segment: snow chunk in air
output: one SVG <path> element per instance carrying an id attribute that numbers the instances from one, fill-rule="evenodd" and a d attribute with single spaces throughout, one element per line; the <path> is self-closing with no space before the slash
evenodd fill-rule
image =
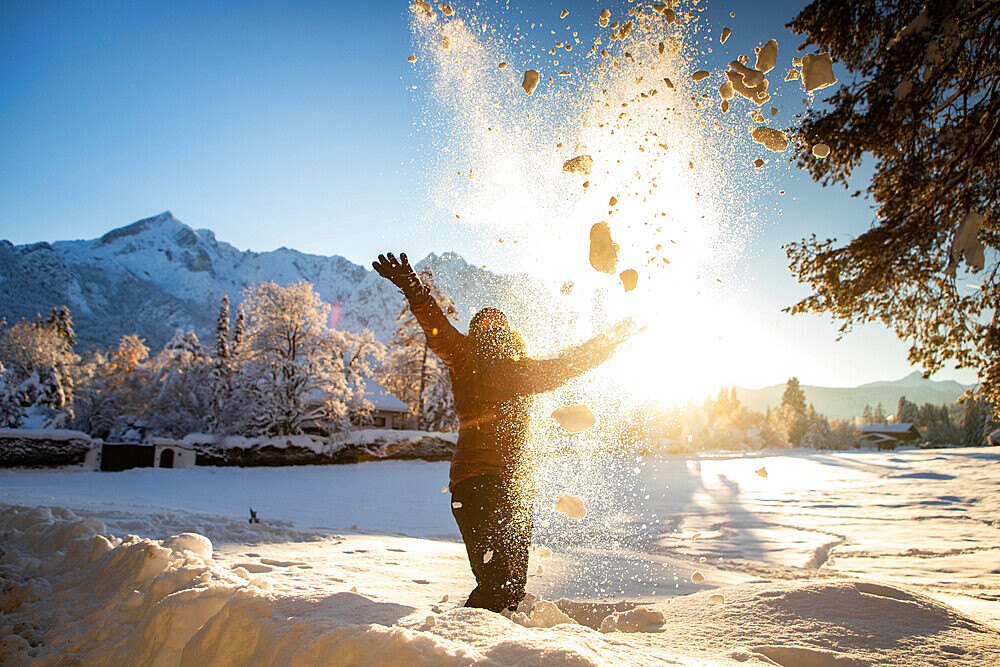
<path id="1" fill-rule="evenodd" d="M 754 141 L 763 145 L 768 149 L 774 152 L 782 152 L 787 148 L 788 144 L 787 137 L 784 132 L 768 127 L 763 126 L 759 126 L 752 129 L 751 136 Z"/>
<path id="2" fill-rule="evenodd" d="M 606 273 L 613 274 L 616 268 L 619 245 L 612 239 L 608 222 L 601 221 L 593 225 L 590 232 L 590 248 L 589 257 L 591 265 L 595 270 Z"/>
<path id="3" fill-rule="evenodd" d="M 832 59 L 828 51 L 818 54 L 808 54 L 803 56 L 801 74 L 804 87 L 807 92 L 821 89 L 837 83 L 838 79 L 834 75 L 832 69 Z"/>
<path id="4" fill-rule="evenodd" d="M 586 509 L 581 498 L 570 494 L 563 493 L 558 496 L 555 504 L 554 509 L 570 518 L 581 520 L 586 516 Z"/>
<path id="5" fill-rule="evenodd" d="M 596 419 L 592 412 L 586 405 L 578 404 L 557 408 L 551 415 L 552 418 L 559 422 L 560 426 L 567 431 L 571 433 L 575 433 L 585 431 L 591 427 L 596 423 Z"/>
<path id="6" fill-rule="evenodd" d="M 532 70 L 527 70 L 524 74 L 522 85 L 522 87 L 527 94 L 530 95 L 534 92 L 539 82 L 540 77 L 539 72 Z"/>
<path id="7" fill-rule="evenodd" d="M 812 153 L 815 157 L 820 158 L 825 158 L 829 155 L 830 151 L 830 147 L 823 143 L 818 143 L 812 147 Z"/>
<path id="8" fill-rule="evenodd" d="M 589 155 L 579 155 L 564 162 L 563 167 L 563 171 L 570 173 L 581 174 L 585 175 L 590 174 L 593 164 L 593 158 Z"/>
<path id="9" fill-rule="evenodd" d="M 770 39 L 757 53 L 755 69 L 765 75 L 775 67 L 777 59 L 778 45 L 776 39 Z"/>
<path id="10" fill-rule="evenodd" d="M 975 211 L 969 213 L 959 226 L 955 233 L 950 251 L 950 260 L 945 273 L 953 278 L 956 274 L 956 270 L 959 262 L 963 257 L 972 272 L 977 272 L 985 266 L 984 246 L 977 236 L 985 220 L 985 216 Z"/>

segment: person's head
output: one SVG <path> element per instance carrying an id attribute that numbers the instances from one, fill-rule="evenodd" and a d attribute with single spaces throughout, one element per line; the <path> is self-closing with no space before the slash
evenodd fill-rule
<path id="1" fill-rule="evenodd" d="M 475 314 L 470 322 L 469 335 L 478 354 L 488 358 L 503 359 L 517 359 L 525 355 L 526 348 L 523 338 L 511 328 L 508 319 L 500 310 L 490 307 L 485 307 Z"/>

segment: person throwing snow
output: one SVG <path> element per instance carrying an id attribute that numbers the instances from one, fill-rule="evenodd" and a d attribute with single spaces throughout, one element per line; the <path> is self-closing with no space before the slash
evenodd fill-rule
<path id="1" fill-rule="evenodd" d="M 618 324 L 609 335 L 601 334 L 583 344 L 567 349 L 555 358 L 541 360 L 527 357 L 525 343 L 499 309 L 487 307 L 474 314 L 466 336 L 454 327 L 410 265 L 405 254 L 386 253 L 373 262 L 374 270 L 401 290 L 426 337 L 428 346 L 448 368 L 459 422 L 459 436 L 450 469 L 453 514 L 462 535 L 477 585 L 464 605 L 493 611 L 514 610 L 525 596 L 529 550 L 533 526 L 535 493 L 533 459 L 528 430 L 532 395 L 550 391 L 606 361 L 618 346 L 637 331 L 630 319 Z"/>

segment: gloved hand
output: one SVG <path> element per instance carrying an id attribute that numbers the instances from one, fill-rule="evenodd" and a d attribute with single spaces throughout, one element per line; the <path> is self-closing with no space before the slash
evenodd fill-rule
<path id="1" fill-rule="evenodd" d="M 391 252 L 384 255 L 379 255 L 378 260 L 372 264 L 375 271 L 382 277 L 389 280 L 400 289 L 409 301 L 422 300 L 428 293 L 427 288 L 422 284 L 417 275 L 409 263 L 405 253 L 401 253 L 399 261 Z"/>

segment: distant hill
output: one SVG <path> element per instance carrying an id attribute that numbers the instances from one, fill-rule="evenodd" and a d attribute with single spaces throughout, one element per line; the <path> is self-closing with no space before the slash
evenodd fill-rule
<path id="1" fill-rule="evenodd" d="M 802 385 L 807 402 L 813 404 L 816 410 L 828 417 L 846 420 L 861 415 L 866 404 L 874 407 L 881 402 L 886 415 L 895 412 L 900 396 L 905 396 L 908 401 L 921 405 L 925 403 L 940 404 L 950 404 L 963 394 L 967 388 L 956 381 L 938 381 L 923 379 L 918 370 L 896 381 L 878 381 L 851 388 L 837 388 Z M 752 409 L 762 411 L 779 406 L 786 384 L 781 384 L 758 389 L 737 388 L 737 395 L 742 402 Z"/>
<path id="2" fill-rule="evenodd" d="M 211 343 L 221 296 L 227 292 L 234 310 L 245 288 L 268 279 L 283 285 L 306 279 L 327 303 L 340 303 L 338 327 L 353 331 L 371 329 L 380 340 L 390 338 L 403 300 L 396 288 L 369 269 L 341 257 L 309 254 L 286 248 L 265 252 L 242 251 L 216 238 L 211 230 L 191 228 L 167 212 L 112 230 L 97 239 L 16 245 L 0 240 L 0 312 L 9 322 L 47 312 L 55 304 L 70 306 L 81 347 L 110 346 L 123 334 L 139 333 L 154 350 L 159 349 L 178 328 L 195 330 L 202 341 Z M 455 301 L 466 327 L 471 309 L 489 305 L 501 306 L 516 323 L 530 309 L 552 301 L 550 310 L 559 310 L 552 294 L 554 289 L 523 275 L 500 275 L 467 263 L 457 253 L 431 254 L 415 266 L 432 268 L 438 283 Z"/>

